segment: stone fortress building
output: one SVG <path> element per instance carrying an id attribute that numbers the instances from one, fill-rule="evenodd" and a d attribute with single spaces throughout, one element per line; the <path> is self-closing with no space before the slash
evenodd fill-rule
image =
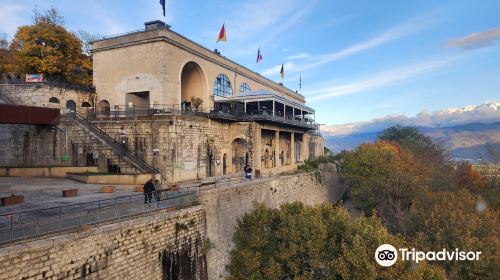
<path id="1" fill-rule="evenodd" d="M 145 23 L 145 30 L 106 38 L 93 42 L 93 53 L 95 93 L 53 89 L 44 85 L 33 86 L 9 85 L 0 86 L 0 93 L 17 104 L 60 107 L 63 113 L 58 129 L 29 131 L 20 127 L 3 127 L 3 137 L 12 139 L 5 149 L 6 155 L 0 165 L 28 166 L 43 165 L 98 165 L 100 172 L 123 173 L 161 173 L 161 177 L 171 183 L 241 173 L 246 163 L 252 167 L 256 176 L 293 170 L 307 159 L 322 155 L 324 143 L 314 119 L 315 111 L 305 105 L 304 96 L 264 77 L 192 41 L 173 31 L 162 21 Z"/>

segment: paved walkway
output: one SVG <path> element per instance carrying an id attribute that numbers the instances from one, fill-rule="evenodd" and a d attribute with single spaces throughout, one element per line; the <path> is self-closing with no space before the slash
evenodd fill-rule
<path id="1" fill-rule="evenodd" d="M 135 186 L 125 185 L 115 185 L 115 193 L 99 193 L 100 190 L 103 185 L 82 183 L 68 179 L 62 178 L 41 178 L 35 177 L 31 178 L 17 177 L 0 177 L 0 197 L 9 196 L 13 193 L 17 195 L 24 195 L 26 201 L 22 204 L 4 207 L 0 207 L 0 215 L 8 213 L 26 211 L 45 208 L 54 207 L 85 202 L 94 201 L 122 196 L 127 196 L 137 194 L 133 192 Z M 78 189 L 80 194 L 76 197 L 62 197 L 62 189 Z"/>

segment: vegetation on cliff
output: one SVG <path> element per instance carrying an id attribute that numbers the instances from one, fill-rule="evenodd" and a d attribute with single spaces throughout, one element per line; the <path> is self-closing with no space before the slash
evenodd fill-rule
<path id="1" fill-rule="evenodd" d="M 240 220 L 234 237 L 235 248 L 231 253 L 231 263 L 228 268 L 234 279 L 441 279 L 500 279 L 499 233 L 500 229 L 499 186 L 498 174 L 482 174 L 467 162 L 460 163 L 452 162 L 442 148 L 413 127 L 396 126 L 383 131 L 376 142 L 363 144 L 353 151 L 306 163 L 305 169 L 316 169 L 320 163 L 335 161 L 340 165 L 339 170 L 350 186 L 344 198 L 351 200 L 352 205 L 363 212 L 364 216 L 357 218 L 350 217 L 342 207 L 323 206 L 312 208 L 297 204 L 288 204 L 277 210 L 268 209 L 261 205 Z M 384 243 L 425 251 L 455 250 L 482 251 L 479 261 L 437 261 L 417 264 L 410 262 L 398 262 L 393 267 L 383 268 L 376 263 L 374 257 L 375 248 Z M 413 264 L 408 268 L 405 264 Z"/>

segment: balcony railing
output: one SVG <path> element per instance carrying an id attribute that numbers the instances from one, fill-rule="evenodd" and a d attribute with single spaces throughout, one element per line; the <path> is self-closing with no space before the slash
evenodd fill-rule
<path id="1" fill-rule="evenodd" d="M 271 109 L 248 110 L 244 112 L 243 108 L 237 107 L 231 107 L 219 106 L 218 107 L 216 103 L 215 109 L 210 112 L 209 117 L 217 119 L 221 119 L 237 121 L 265 121 L 269 122 L 285 124 L 309 129 L 314 130 L 318 128 L 318 125 L 314 123 L 314 121 L 308 119 L 302 115 L 294 116 L 293 113 L 286 113 L 282 111 L 276 111 L 274 115 Z"/>
<path id="2" fill-rule="evenodd" d="M 91 118 L 114 118 L 133 117 L 150 116 L 173 115 L 189 115 L 209 117 L 209 118 L 233 121 L 254 121 L 269 122 L 289 125 L 314 130 L 318 129 L 318 125 L 312 120 L 300 115 L 294 116 L 293 113 L 278 111 L 273 115 L 272 110 L 266 109 L 244 111 L 243 108 L 238 107 L 232 108 L 216 105 L 215 108 L 197 107 L 199 108 L 186 107 L 179 104 L 169 105 L 159 105 L 155 104 L 150 106 L 150 108 L 130 107 L 125 105 L 113 106 L 111 109 L 98 107 L 96 111 L 92 110 L 88 111 L 87 116 Z"/>

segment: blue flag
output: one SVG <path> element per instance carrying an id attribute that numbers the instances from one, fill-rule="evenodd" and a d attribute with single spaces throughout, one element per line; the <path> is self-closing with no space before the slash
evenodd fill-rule
<path id="1" fill-rule="evenodd" d="M 162 7 L 163 11 L 163 15 L 165 18 L 165 0 L 160 0 L 160 3 Z"/>

